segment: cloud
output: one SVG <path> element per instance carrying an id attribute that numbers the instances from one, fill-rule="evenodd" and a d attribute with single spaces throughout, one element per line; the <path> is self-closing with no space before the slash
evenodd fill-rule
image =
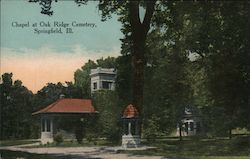
<path id="1" fill-rule="evenodd" d="M 79 45 L 74 45 L 69 52 L 58 51 L 50 47 L 42 47 L 38 49 L 34 49 L 22 48 L 17 50 L 8 48 L 1 48 L 1 74 L 8 72 L 13 72 L 13 80 L 20 79 L 26 87 L 34 92 L 36 92 L 48 83 L 51 82 L 55 83 L 60 82 L 64 83 L 66 81 L 73 81 L 74 72 L 90 59 L 93 60 L 103 57 L 113 56 L 114 57 L 119 56 L 120 52 L 120 48 L 113 48 L 109 51 L 100 50 L 98 51 L 88 50 L 84 48 Z"/>

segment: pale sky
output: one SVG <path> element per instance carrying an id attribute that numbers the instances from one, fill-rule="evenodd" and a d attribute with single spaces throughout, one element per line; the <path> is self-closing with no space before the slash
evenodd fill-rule
<path id="1" fill-rule="evenodd" d="M 90 59 L 95 60 L 101 57 L 114 56 L 118 56 L 120 53 L 120 47 L 121 43 L 119 39 L 123 36 L 120 31 L 121 25 L 117 20 L 117 16 L 114 15 L 112 18 L 102 23 L 100 13 L 97 8 L 97 2 L 90 1 L 88 5 L 79 7 L 72 1 L 59 1 L 53 4 L 54 15 L 50 17 L 40 13 L 41 10 L 39 5 L 34 3 L 28 3 L 27 1 L 15 0 L 1 0 L 1 57 L 0 61 L 1 69 L 1 74 L 12 71 L 14 80 L 19 79 L 24 83 L 22 84 L 35 93 L 49 82 L 57 83 L 58 82 L 73 81 L 73 76 L 74 72 Z M 69 34 L 64 33 L 66 29 L 62 27 L 63 34 L 37 34 L 33 32 L 36 27 L 41 30 L 45 29 L 49 29 L 53 26 L 54 22 L 60 22 L 68 23 L 75 33 Z M 77 23 L 94 23 L 97 27 L 72 27 L 71 23 L 75 21 Z M 15 24 L 27 24 L 29 21 L 29 27 L 16 27 Z M 40 26 L 40 22 L 45 23 L 50 23 L 51 27 Z M 34 25 L 37 22 L 38 28 Z"/>

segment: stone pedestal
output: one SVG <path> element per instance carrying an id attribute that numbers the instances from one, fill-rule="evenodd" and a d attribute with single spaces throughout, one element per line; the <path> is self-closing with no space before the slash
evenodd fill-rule
<path id="1" fill-rule="evenodd" d="M 43 144 L 52 143 L 53 141 L 53 130 L 54 126 L 53 121 L 53 117 L 43 116 L 42 115 L 41 122 L 41 143 Z"/>
<path id="2" fill-rule="evenodd" d="M 130 135 L 123 135 L 122 138 L 122 147 L 125 148 L 137 148 L 140 144 L 140 142 L 141 140 L 139 135 L 134 135 L 128 134 Z"/>
<path id="3" fill-rule="evenodd" d="M 41 132 L 41 143 L 43 144 L 52 143 L 53 141 L 53 133 L 51 132 Z"/>
<path id="4" fill-rule="evenodd" d="M 139 118 L 137 109 L 131 104 L 125 108 L 122 119 L 123 119 L 123 128 L 122 143 L 122 147 L 125 148 L 137 148 L 140 144 L 141 139 L 140 136 L 140 131 Z"/>

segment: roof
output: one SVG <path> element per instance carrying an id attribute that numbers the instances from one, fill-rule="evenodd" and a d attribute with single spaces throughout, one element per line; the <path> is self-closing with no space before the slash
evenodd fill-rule
<path id="1" fill-rule="evenodd" d="M 32 115 L 40 114 L 45 113 L 97 113 L 97 112 L 94 108 L 90 99 L 71 99 L 63 98 L 65 99 L 60 99 L 46 107 L 36 112 L 32 113 Z"/>
<path id="2" fill-rule="evenodd" d="M 199 114 L 201 114 L 199 109 L 197 109 L 199 108 L 191 105 L 187 105 L 185 108 L 184 112 L 183 113 L 183 117 L 185 118 L 196 117 L 201 115 Z"/>
<path id="3" fill-rule="evenodd" d="M 103 68 L 99 67 L 95 69 L 91 69 L 90 76 L 92 76 L 100 74 L 104 74 L 111 75 L 115 76 L 116 74 L 116 72 L 114 68 Z"/>
<path id="4" fill-rule="evenodd" d="M 125 109 L 123 113 L 123 118 L 134 118 L 139 116 L 139 114 L 136 108 L 131 104 L 129 104 Z"/>

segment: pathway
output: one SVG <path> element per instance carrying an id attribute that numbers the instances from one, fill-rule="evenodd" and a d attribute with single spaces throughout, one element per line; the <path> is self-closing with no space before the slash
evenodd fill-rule
<path id="1" fill-rule="evenodd" d="M 121 147 L 106 147 L 102 146 L 88 147 L 52 147 L 34 148 L 30 148 L 30 146 L 35 146 L 40 144 L 38 143 L 32 143 L 34 144 L 30 144 L 13 146 L 0 147 L 0 149 L 2 149 L 14 151 L 22 151 L 31 153 L 42 154 L 48 154 L 58 156 L 63 156 L 67 158 L 76 159 L 163 159 L 163 157 L 159 156 L 151 156 L 135 155 L 119 153 L 119 150 L 121 150 Z M 142 148 L 132 149 L 135 150 L 141 150 L 146 148 L 148 147 L 140 147 Z"/>

